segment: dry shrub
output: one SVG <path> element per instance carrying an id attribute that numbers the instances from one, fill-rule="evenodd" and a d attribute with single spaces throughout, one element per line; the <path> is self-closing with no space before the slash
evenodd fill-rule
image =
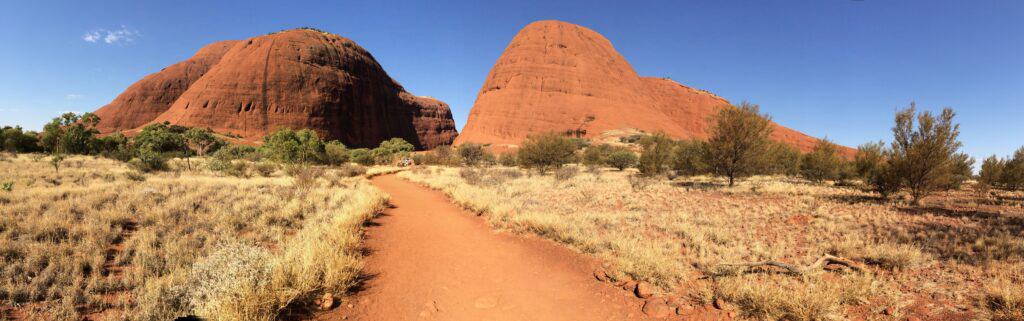
<path id="1" fill-rule="evenodd" d="M 1020 285 L 1024 277 L 1019 277 L 1015 280 L 1011 277 L 1002 276 L 997 278 L 985 286 L 983 302 L 991 315 L 992 321 L 1020 321 L 1024 320 L 1024 285 Z"/>
<path id="2" fill-rule="evenodd" d="M 210 316 L 215 320 L 233 321 L 256 320 L 273 320 L 276 314 L 274 310 L 283 304 L 282 299 L 271 285 L 271 276 L 275 268 L 271 253 L 265 249 L 248 245 L 235 243 L 222 245 L 205 258 L 193 265 L 186 282 L 188 289 L 188 303 L 194 313 L 201 316 Z"/>
<path id="3" fill-rule="evenodd" d="M 348 177 L 352 177 L 364 175 L 367 171 L 365 167 L 361 165 L 355 164 L 345 164 L 339 167 L 338 173 L 343 176 Z"/>
<path id="4" fill-rule="evenodd" d="M 479 185 L 482 181 L 484 174 L 485 170 L 468 167 L 459 169 L 459 174 L 461 178 L 471 185 Z"/>
<path id="5" fill-rule="evenodd" d="M 824 279 L 819 276 L 810 276 L 806 282 L 788 275 L 770 275 L 766 276 L 746 275 L 719 280 L 717 295 L 730 302 L 736 303 L 744 315 L 756 319 L 807 321 L 818 320 L 843 320 L 843 304 L 859 305 L 868 303 L 868 298 L 878 294 L 884 290 L 869 275 L 859 274 L 849 274 L 838 278 Z"/>
<path id="6" fill-rule="evenodd" d="M 285 170 L 293 179 L 293 187 L 300 191 L 307 191 L 317 186 L 317 179 L 323 176 L 324 172 L 323 168 L 300 164 L 286 166 Z"/>
<path id="7" fill-rule="evenodd" d="M 932 259 L 930 256 L 922 252 L 918 247 L 908 244 L 902 244 L 883 243 L 867 245 L 859 253 L 852 256 L 868 264 L 877 265 L 883 268 L 891 270 L 897 269 L 902 270 L 913 269 L 924 265 Z"/>
<path id="8" fill-rule="evenodd" d="M 636 192 L 642 191 L 646 189 L 651 185 L 655 183 L 655 179 L 651 177 L 644 175 L 632 174 L 627 176 L 628 181 L 633 191 Z"/>
<path id="9" fill-rule="evenodd" d="M 278 165 L 274 163 L 265 161 L 262 161 L 257 163 L 253 166 L 253 170 L 261 177 L 269 177 L 275 173 L 278 169 Z"/>
<path id="10" fill-rule="evenodd" d="M 579 172 L 578 168 L 574 166 L 564 166 L 559 168 L 554 172 L 554 176 L 556 181 L 564 181 L 569 180 L 576 176 Z"/>

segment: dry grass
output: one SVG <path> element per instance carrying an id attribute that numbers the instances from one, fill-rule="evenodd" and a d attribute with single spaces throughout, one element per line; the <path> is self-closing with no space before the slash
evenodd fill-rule
<path id="1" fill-rule="evenodd" d="M 325 292 L 341 294 L 356 282 L 360 265 L 358 245 L 362 234 L 362 223 L 382 209 L 387 197 L 360 177 L 350 178 L 329 168 L 316 173 L 304 172 L 294 178 L 267 168 L 257 170 L 267 177 L 240 178 L 203 171 L 183 171 L 180 162 L 171 162 L 173 171 L 143 175 L 118 162 L 90 157 L 70 157 L 57 174 L 46 160 L 23 154 L 0 163 L 0 181 L 13 181 L 13 191 L 0 193 L 0 304 L 28 318 L 77 320 L 89 313 L 100 319 L 168 320 L 178 316 L 197 315 L 213 320 L 270 320 L 292 302 L 305 302 Z"/>
<path id="2" fill-rule="evenodd" d="M 897 203 L 878 202 L 872 195 L 853 188 L 816 185 L 801 180 L 778 177 L 755 177 L 728 189 L 722 181 L 706 177 L 638 182 L 629 172 L 582 173 L 566 179 L 533 175 L 513 169 L 476 170 L 471 173 L 455 168 L 428 167 L 400 173 L 400 177 L 444 191 L 457 203 L 486 217 L 492 227 L 546 237 L 602 259 L 614 268 L 615 278 L 641 280 L 657 285 L 665 295 L 678 295 L 706 303 L 714 295 L 736 304 L 747 318 L 809 320 L 857 318 L 876 319 L 885 308 L 909 311 L 918 306 L 927 306 L 929 311 L 955 317 L 985 314 L 983 282 L 995 277 L 1001 266 L 1024 267 L 1024 237 L 1019 233 L 1024 225 L 1024 211 L 1019 207 L 1002 207 L 1002 212 L 949 210 L 945 208 L 911 209 Z M 843 256 L 869 265 L 869 274 L 863 275 L 847 271 L 832 272 L 800 278 L 755 268 L 753 273 L 721 273 L 720 264 L 772 260 L 805 266 L 826 253 Z"/>

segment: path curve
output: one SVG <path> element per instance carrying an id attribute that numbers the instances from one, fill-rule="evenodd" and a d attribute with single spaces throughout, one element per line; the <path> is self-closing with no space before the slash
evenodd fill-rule
<path id="1" fill-rule="evenodd" d="M 373 184 L 390 195 L 391 208 L 373 222 L 367 233 L 366 245 L 370 251 L 365 268 L 370 277 L 362 290 L 333 311 L 317 318 L 327 320 L 539 320 L 646 320 L 640 309 L 642 301 L 609 284 L 596 281 L 591 274 L 598 262 L 551 242 L 534 237 L 524 237 L 492 231 L 483 220 L 452 204 L 444 194 L 401 179 L 392 174 L 371 179 Z"/>

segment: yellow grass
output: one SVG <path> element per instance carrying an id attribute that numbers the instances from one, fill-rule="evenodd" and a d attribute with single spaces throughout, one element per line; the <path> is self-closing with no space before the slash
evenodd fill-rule
<path id="1" fill-rule="evenodd" d="M 196 315 L 213 320 L 270 320 L 291 302 L 303 302 L 326 292 L 340 294 L 354 284 L 360 268 L 359 244 L 363 223 L 383 208 L 387 197 L 360 177 L 350 178 L 327 168 L 300 189 L 297 180 L 278 171 L 266 177 L 238 178 L 202 171 L 183 171 L 180 161 L 172 164 L 176 171 L 148 174 L 135 173 L 119 162 L 83 156 L 69 157 L 57 174 L 44 156 L 20 155 L 0 162 L 0 182 L 13 182 L 11 192 L 0 191 L 0 274 L 0 303 L 41 319 L 80 319 L 80 313 L 107 310 L 99 316 L 113 319 L 166 320 L 179 316 Z M 204 168 L 200 160 L 192 159 L 193 168 Z M 123 274 L 109 273 L 122 266 Z"/>
<path id="2" fill-rule="evenodd" d="M 986 313 L 976 304 L 984 296 L 981 281 L 996 278 L 995 264 L 1022 267 L 1024 237 L 1009 233 L 1020 226 L 1021 216 L 954 215 L 939 211 L 914 212 L 894 203 L 878 202 L 872 195 L 852 188 L 815 185 L 801 180 L 782 177 L 754 177 L 728 189 L 721 180 L 706 177 L 651 181 L 649 186 L 634 188 L 625 172 L 607 171 L 581 173 L 564 181 L 511 168 L 485 170 L 475 174 L 469 169 L 430 167 L 398 173 L 400 177 L 444 191 L 455 202 L 472 211 L 484 214 L 490 224 L 500 229 L 543 236 L 595 256 L 611 265 L 616 278 L 646 281 L 659 287 L 664 295 L 680 295 L 702 303 L 716 296 L 737 305 L 747 318 L 810 320 L 851 318 L 854 314 L 875 318 L 886 308 L 902 309 L 924 298 L 942 297 L 945 303 L 934 306 L 935 311 Z M 722 264 L 774 260 L 799 265 L 809 264 L 825 254 L 834 254 L 867 264 L 870 272 L 864 275 L 849 271 L 836 273 L 820 271 L 805 277 L 768 273 L 751 274 L 723 271 Z"/>

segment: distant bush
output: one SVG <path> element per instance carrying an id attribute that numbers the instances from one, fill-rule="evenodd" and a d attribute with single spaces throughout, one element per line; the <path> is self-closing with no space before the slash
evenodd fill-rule
<path id="1" fill-rule="evenodd" d="M 572 166 L 564 166 L 555 170 L 554 177 L 556 181 L 563 181 L 571 179 L 576 176 L 579 172 L 579 168 Z"/>
<path id="2" fill-rule="evenodd" d="M 257 163 L 252 167 L 255 172 L 259 175 L 263 177 L 268 177 L 277 171 L 278 165 L 274 163 L 265 161 L 262 161 Z"/>
<path id="3" fill-rule="evenodd" d="M 759 174 L 774 175 L 780 175 L 795 176 L 800 174 L 801 158 L 802 156 L 799 150 L 785 143 L 773 141 L 768 141 L 766 147 L 765 153 L 762 158 L 759 168 L 755 173 Z"/>
<path id="4" fill-rule="evenodd" d="M 854 171 L 857 176 L 867 181 L 880 170 L 880 168 L 886 161 L 884 154 L 887 150 L 883 142 L 879 142 L 875 143 L 867 143 L 859 146 L 858 151 L 853 162 Z"/>
<path id="5" fill-rule="evenodd" d="M 0 183 L 0 190 L 7 192 L 11 192 L 12 191 L 14 186 L 14 182 L 9 181 L 5 181 L 5 182 Z"/>
<path id="6" fill-rule="evenodd" d="M 1024 189 L 1024 147 L 1022 147 L 1014 153 L 1013 157 L 1005 161 L 1000 177 L 1001 184 L 1008 189 L 1013 190 Z"/>
<path id="7" fill-rule="evenodd" d="M 465 143 L 457 147 L 457 152 L 463 164 L 469 166 L 474 166 L 478 165 L 485 160 L 486 156 L 486 152 L 483 145 L 472 143 Z"/>
<path id="8" fill-rule="evenodd" d="M 371 151 L 372 156 L 377 164 L 390 164 L 394 162 L 396 157 L 408 157 L 414 149 L 414 146 L 401 138 L 396 137 L 389 140 L 381 142 L 379 146 Z"/>
<path id="9" fill-rule="evenodd" d="M 19 126 L 14 127 L 4 126 L 0 131 L 0 150 L 15 153 L 28 153 L 41 151 L 39 144 L 38 134 L 34 132 L 26 132 Z"/>
<path id="10" fill-rule="evenodd" d="M 944 188 L 948 190 L 952 190 L 959 189 L 963 183 L 973 177 L 973 166 L 975 162 L 975 159 L 964 153 L 957 153 L 959 154 L 954 154 L 951 160 L 951 174 L 949 180 L 945 185 Z"/>
<path id="11" fill-rule="evenodd" d="M 367 171 L 366 168 L 361 165 L 345 164 L 340 167 L 339 172 L 342 175 L 346 177 L 352 177 L 364 175 Z"/>
<path id="12" fill-rule="evenodd" d="M 821 139 L 811 152 L 806 154 L 801 157 L 800 166 L 801 175 L 805 178 L 816 182 L 820 182 L 826 180 L 834 180 L 838 179 L 841 167 L 843 166 L 843 161 L 838 154 L 838 149 L 836 145 L 826 139 Z"/>
<path id="13" fill-rule="evenodd" d="M 497 160 L 498 164 L 502 166 L 511 167 L 518 165 L 516 152 L 512 151 L 506 151 L 508 152 L 501 153 Z"/>
<path id="14" fill-rule="evenodd" d="M 472 168 L 460 168 L 459 173 L 460 177 L 470 185 L 479 185 L 482 180 L 484 175 L 482 169 Z"/>
<path id="15" fill-rule="evenodd" d="M 334 140 L 326 143 L 324 148 L 325 154 L 324 152 L 323 163 L 330 165 L 341 165 L 345 164 L 349 162 L 349 151 L 345 145 L 339 141 Z"/>
<path id="16" fill-rule="evenodd" d="M 180 126 L 174 126 L 161 123 L 146 125 L 133 140 L 133 144 L 135 149 L 164 154 L 183 155 L 188 151 L 184 134 L 187 129 Z"/>
<path id="17" fill-rule="evenodd" d="M 678 175 L 688 176 L 692 176 L 704 174 L 708 172 L 708 167 L 704 160 L 704 155 L 706 148 L 706 143 L 698 140 L 684 140 L 678 142 L 673 150 L 672 162 L 672 167 Z"/>
<path id="18" fill-rule="evenodd" d="M 575 160 L 576 145 L 573 141 L 566 137 L 552 133 L 532 135 L 523 142 L 517 153 L 519 165 L 525 168 L 534 168 L 539 170 L 543 174 L 549 170 L 558 168 Z"/>
<path id="19" fill-rule="evenodd" d="M 736 179 L 754 174 L 761 165 L 768 143 L 768 137 L 772 131 L 769 117 L 760 113 L 759 106 L 744 102 L 739 106 L 732 106 L 722 109 L 716 116 L 716 123 L 712 128 L 705 155 L 705 161 L 708 165 L 711 172 L 729 178 L 729 186 L 733 186 Z"/>
<path id="20" fill-rule="evenodd" d="M 1000 159 L 997 156 L 993 155 L 983 161 L 978 177 L 979 183 L 986 187 L 1000 186 L 1002 177 L 1006 164 L 1004 160 Z"/>
<path id="21" fill-rule="evenodd" d="M 54 154 L 96 154 L 96 136 L 100 132 L 94 128 L 99 122 L 99 117 L 91 113 L 87 113 L 80 115 L 73 113 L 67 113 L 55 118 L 49 123 L 45 125 L 39 142 L 44 151 Z"/>
<path id="22" fill-rule="evenodd" d="M 605 160 L 606 164 L 617 169 L 621 171 L 627 168 L 634 167 L 638 163 L 638 158 L 634 152 L 627 150 L 623 149 L 610 153 Z"/>
<path id="23" fill-rule="evenodd" d="M 914 205 L 920 204 L 923 198 L 938 190 L 946 187 L 953 178 L 955 157 L 961 144 L 958 139 L 959 125 L 952 122 L 955 115 L 952 109 L 946 108 L 937 116 L 927 111 L 916 113 L 915 106 L 912 102 L 910 107 L 898 112 L 896 116 L 896 125 L 893 129 L 894 137 L 891 154 L 889 158 L 889 169 L 894 171 L 895 176 L 899 177 L 902 185 L 909 189 Z"/>
<path id="24" fill-rule="evenodd" d="M 275 131 L 264 137 L 264 142 L 259 150 L 270 159 L 283 163 L 317 163 L 321 161 L 325 152 L 325 144 L 314 130 L 306 129 L 295 131 L 289 128 L 284 128 Z"/>
<path id="25" fill-rule="evenodd" d="M 166 170 L 167 168 L 167 159 L 162 154 L 147 147 L 138 150 L 135 158 L 131 159 L 128 163 L 131 167 L 142 172 L 148 172 Z"/>
<path id="26" fill-rule="evenodd" d="M 673 140 L 663 133 L 658 133 L 653 135 L 644 137 L 639 142 L 642 148 L 641 154 L 639 158 L 638 167 L 640 171 L 643 175 L 650 176 L 661 174 L 668 170 L 672 164 L 672 157 L 673 150 L 676 144 Z"/>
<path id="27" fill-rule="evenodd" d="M 349 151 L 349 156 L 351 161 L 364 166 L 370 166 L 375 164 L 375 160 L 373 155 L 369 149 L 363 148 L 353 149 Z"/>

